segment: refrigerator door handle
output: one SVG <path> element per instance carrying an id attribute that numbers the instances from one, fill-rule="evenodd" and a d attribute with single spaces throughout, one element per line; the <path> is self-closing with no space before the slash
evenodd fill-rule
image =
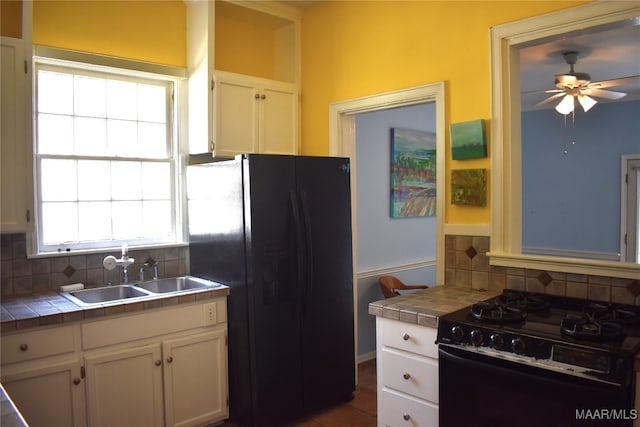
<path id="1" fill-rule="evenodd" d="M 311 297 L 314 282 L 313 277 L 313 244 L 311 228 L 311 220 L 307 197 L 307 193 L 302 189 L 299 194 L 302 210 L 302 216 L 304 220 L 305 244 L 306 272 L 305 270 L 306 278 L 305 297 L 303 301 L 303 314 L 306 310 L 306 304 Z"/>
<path id="2" fill-rule="evenodd" d="M 295 315 L 299 316 L 303 309 L 304 290 L 306 286 L 304 282 L 305 276 L 305 260 L 303 224 L 302 223 L 300 214 L 297 194 L 294 190 L 290 190 L 290 200 L 294 223 L 295 224 L 296 252 L 296 275 L 297 285 L 293 287 L 295 291 L 294 301 L 295 301 L 294 307 Z"/>

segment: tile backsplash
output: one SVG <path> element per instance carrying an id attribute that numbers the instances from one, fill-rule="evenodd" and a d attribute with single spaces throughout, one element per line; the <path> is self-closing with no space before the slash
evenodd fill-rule
<path id="1" fill-rule="evenodd" d="M 0 255 L 1 297 L 7 297 L 18 296 L 47 291 L 56 290 L 62 285 L 76 283 L 83 283 L 88 287 L 112 283 L 122 282 L 122 268 L 117 268 L 108 272 L 103 266 L 103 259 L 109 255 L 120 257 L 120 251 L 82 255 L 67 255 L 33 259 L 26 259 L 26 239 L 24 234 L 2 234 L 1 239 Z M 152 260 L 157 262 L 160 277 L 173 276 L 178 276 L 186 274 L 186 261 L 188 254 L 188 247 L 172 247 L 167 248 L 140 250 L 129 250 L 129 256 L 135 259 L 135 263 L 129 266 L 129 281 L 137 280 L 140 266 L 148 260 Z M 145 273 L 147 278 L 151 277 L 152 272 L 148 268 Z"/>
<path id="2" fill-rule="evenodd" d="M 510 289 L 591 299 L 610 302 L 640 305 L 640 280 L 557 272 L 550 272 L 533 269 L 491 266 L 486 254 L 490 246 L 490 237 L 484 236 L 445 235 L 445 285 L 494 290 Z"/>

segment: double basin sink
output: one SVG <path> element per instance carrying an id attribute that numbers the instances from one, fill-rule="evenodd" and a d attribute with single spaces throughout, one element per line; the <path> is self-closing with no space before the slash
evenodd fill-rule
<path id="1" fill-rule="evenodd" d="M 156 279 L 150 281 L 108 286 L 65 292 L 60 292 L 61 295 L 78 305 L 84 307 L 104 304 L 125 302 L 142 300 L 163 295 L 193 292 L 220 287 L 219 283 L 214 282 L 190 276 L 184 276 L 180 277 Z"/>

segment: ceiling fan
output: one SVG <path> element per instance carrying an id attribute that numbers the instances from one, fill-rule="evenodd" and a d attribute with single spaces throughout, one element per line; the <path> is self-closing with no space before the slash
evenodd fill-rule
<path id="1" fill-rule="evenodd" d="M 576 101 L 580 104 L 585 112 L 592 108 L 597 102 L 593 97 L 615 100 L 620 99 L 628 94 L 609 90 L 603 90 L 606 88 L 630 83 L 636 80 L 635 76 L 598 82 L 590 82 L 591 78 L 589 74 L 582 72 L 575 72 L 574 67 L 578 58 L 579 52 L 575 51 L 567 51 L 562 54 L 566 62 L 570 67 L 569 72 L 564 74 L 557 74 L 555 77 L 555 85 L 557 89 L 546 90 L 545 93 L 554 94 L 535 105 L 536 107 L 547 103 L 559 98 L 562 98 L 555 108 L 559 113 L 566 115 L 574 111 Z"/>

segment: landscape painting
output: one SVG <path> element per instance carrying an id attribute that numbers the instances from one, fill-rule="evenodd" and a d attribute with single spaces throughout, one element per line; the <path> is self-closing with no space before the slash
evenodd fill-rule
<path id="1" fill-rule="evenodd" d="M 451 176 L 452 204 L 479 206 L 486 207 L 486 169 L 462 169 L 460 170 L 451 170 Z"/>
<path id="2" fill-rule="evenodd" d="M 485 131 L 485 123 L 483 119 L 471 121 L 451 124 L 450 128 L 452 152 L 452 160 L 458 160 L 487 157 L 487 149 Z"/>
<path id="3" fill-rule="evenodd" d="M 391 128 L 391 190 L 390 213 L 392 218 L 427 217 L 436 215 L 436 133 L 410 129 L 396 128 Z"/>

